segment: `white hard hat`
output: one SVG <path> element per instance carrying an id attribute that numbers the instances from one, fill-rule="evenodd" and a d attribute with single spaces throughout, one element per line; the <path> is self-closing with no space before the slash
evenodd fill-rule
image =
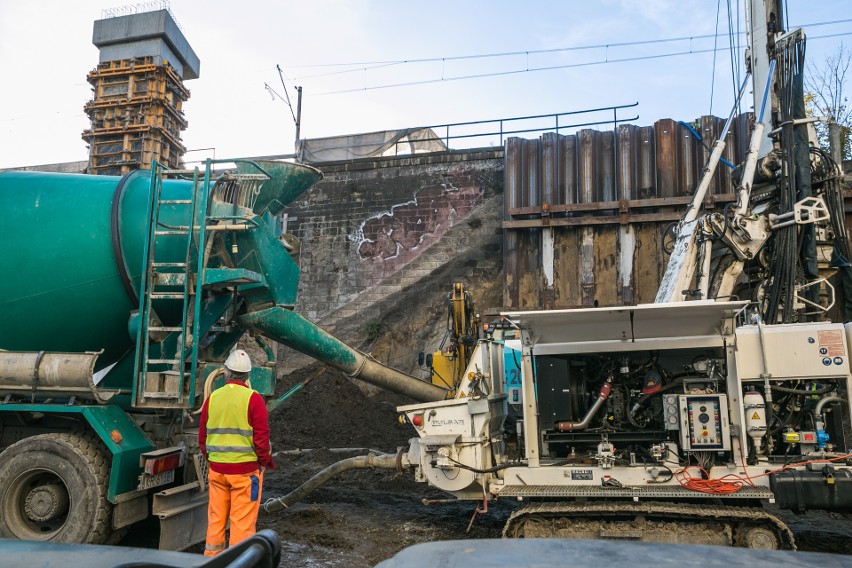
<path id="1" fill-rule="evenodd" d="M 247 353 L 243 350 L 235 350 L 229 355 L 224 364 L 226 368 L 234 372 L 243 373 L 247 373 L 251 371 L 251 362 Z"/>

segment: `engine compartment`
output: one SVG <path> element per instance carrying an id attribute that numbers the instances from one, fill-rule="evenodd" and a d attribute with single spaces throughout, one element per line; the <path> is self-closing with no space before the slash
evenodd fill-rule
<path id="1" fill-rule="evenodd" d="M 647 463 L 661 463 L 676 453 L 677 461 L 684 465 L 695 464 L 708 470 L 715 465 L 736 461 L 732 453 L 730 412 L 740 411 L 738 407 L 731 408 L 730 399 L 743 401 L 743 428 L 749 439 L 747 461 L 754 464 L 760 455 L 772 462 L 785 462 L 820 451 L 845 453 L 849 446 L 849 410 L 839 399 L 845 396 L 845 382 L 832 379 L 793 379 L 770 383 L 772 396 L 766 397 L 765 384 L 745 383 L 740 393 L 729 393 L 729 369 L 723 348 L 709 348 L 656 351 L 643 351 L 615 354 L 542 355 L 535 359 L 536 396 L 538 404 L 541 457 L 556 463 L 596 464 L 604 467 L 641 465 Z M 815 413 L 821 400 L 828 401 L 819 408 L 822 419 Z"/>

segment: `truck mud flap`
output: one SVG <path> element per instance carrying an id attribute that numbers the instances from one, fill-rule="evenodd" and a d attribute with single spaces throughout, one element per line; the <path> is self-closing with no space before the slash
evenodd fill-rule
<path id="1" fill-rule="evenodd" d="M 119 495 L 113 508 L 112 521 L 112 529 L 119 529 L 128 526 L 145 519 L 149 516 L 149 505 L 148 494 L 144 491 L 135 491 Z"/>
<path id="2" fill-rule="evenodd" d="M 206 492 L 200 490 L 198 481 L 169 489 L 154 494 L 152 511 L 160 520 L 160 535 L 159 548 L 163 550 L 183 550 L 194 544 L 204 541 L 206 537 L 208 496 Z"/>

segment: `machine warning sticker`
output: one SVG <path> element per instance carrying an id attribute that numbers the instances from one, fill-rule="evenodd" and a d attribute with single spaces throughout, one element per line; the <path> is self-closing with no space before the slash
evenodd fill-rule
<path id="1" fill-rule="evenodd" d="M 829 330 L 827 331 L 818 331 L 818 337 L 821 354 L 823 348 L 826 349 L 826 353 L 829 357 L 842 356 L 845 354 L 842 330 Z"/>
<path id="2" fill-rule="evenodd" d="M 571 480 L 593 480 L 593 474 L 592 470 L 587 470 L 571 470 Z"/>
<path id="3" fill-rule="evenodd" d="M 841 357 L 835 357 L 833 361 L 835 365 L 841 365 L 843 362 L 843 358 Z"/>

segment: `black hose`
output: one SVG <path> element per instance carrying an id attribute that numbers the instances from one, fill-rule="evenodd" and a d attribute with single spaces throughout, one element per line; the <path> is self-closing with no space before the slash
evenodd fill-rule
<path id="1" fill-rule="evenodd" d="M 663 386 L 655 392 L 643 395 L 633 406 L 633 412 L 635 413 L 640 408 L 652 397 L 663 393 L 679 385 L 688 377 L 696 377 L 694 373 L 685 372 L 675 375 L 669 383 Z"/>
<path id="2" fill-rule="evenodd" d="M 792 388 L 783 387 L 776 385 L 771 385 L 771 390 L 779 392 L 801 395 L 815 395 L 824 394 L 836 389 L 836 385 L 831 385 L 814 390 L 803 390 Z"/>
<path id="3" fill-rule="evenodd" d="M 512 467 L 522 466 L 524 464 L 517 462 L 510 462 L 485 469 L 480 469 L 469 466 L 451 458 L 447 458 L 452 462 L 458 467 L 462 469 L 468 470 L 478 474 L 491 473 Z"/>
<path id="4" fill-rule="evenodd" d="M 672 222 L 666 225 L 661 238 L 660 244 L 662 252 L 666 255 L 671 255 L 673 251 L 675 242 L 677 241 L 677 236 L 676 231 L 674 231 L 678 224 L 677 222 Z M 672 236 L 671 248 L 666 246 L 666 239 L 670 232 Z"/>

